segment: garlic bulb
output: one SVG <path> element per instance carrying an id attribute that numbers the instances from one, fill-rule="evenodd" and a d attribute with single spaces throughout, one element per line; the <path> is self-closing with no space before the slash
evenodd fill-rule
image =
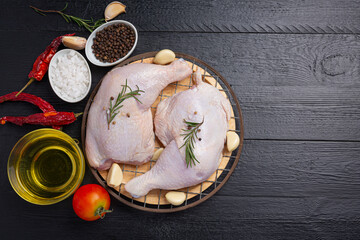
<path id="1" fill-rule="evenodd" d="M 181 192 L 171 191 L 164 195 L 168 202 L 175 206 L 179 206 L 180 205 L 185 201 L 186 197 L 185 193 Z"/>
<path id="2" fill-rule="evenodd" d="M 108 173 L 107 178 L 107 185 L 114 188 L 120 186 L 121 183 L 123 179 L 123 175 L 122 171 L 120 167 L 117 163 L 113 163 Z"/>
<path id="3" fill-rule="evenodd" d="M 163 152 L 164 148 L 160 148 L 155 151 L 151 160 L 157 160 L 161 154 Z"/>
<path id="4" fill-rule="evenodd" d="M 160 51 L 154 56 L 153 63 L 158 64 L 165 65 L 170 63 L 174 61 L 176 56 L 174 52 L 168 49 L 164 49 Z"/>
<path id="5" fill-rule="evenodd" d="M 240 143 L 240 139 L 238 134 L 234 132 L 229 131 L 229 133 L 228 131 L 226 135 L 227 137 L 227 148 L 229 152 L 231 152 L 235 150 L 239 145 Z"/>
<path id="6" fill-rule="evenodd" d="M 114 1 L 109 4 L 108 5 L 105 10 L 104 14 L 105 18 L 105 21 L 107 21 L 112 19 L 119 15 L 119 14 L 124 13 L 126 12 L 125 7 L 126 9 L 126 6 L 120 2 L 116 1 Z"/>
<path id="7" fill-rule="evenodd" d="M 86 38 L 74 36 L 64 36 L 62 39 L 62 41 L 63 45 L 69 48 L 76 50 L 80 50 L 84 49 L 87 41 Z"/>

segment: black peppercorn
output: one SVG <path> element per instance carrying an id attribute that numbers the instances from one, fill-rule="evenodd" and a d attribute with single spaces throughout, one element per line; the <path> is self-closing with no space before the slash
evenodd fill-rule
<path id="1" fill-rule="evenodd" d="M 96 58 L 101 61 L 106 62 L 114 62 L 123 57 L 129 52 L 134 45 L 135 41 L 135 32 L 128 26 L 124 24 L 115 24 L 110 26 L 109 26 L 98 32 L 97 32 L 92 45 L 93 52 Z"/>

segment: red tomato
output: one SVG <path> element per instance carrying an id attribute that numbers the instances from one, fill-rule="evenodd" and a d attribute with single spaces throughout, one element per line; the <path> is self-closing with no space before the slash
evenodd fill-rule
<path id="1" fill-rule="evenodd" d="M 73 203 L 73 208 L 77 216 L 87 221 L 92 221 L 96 220 L 100 218 L 104 218 L 106 213 L 113 211 L 109 210 L 110 204 L 110 197 L 108 193 L 104 188 L 99 185 L 95 184 L 88 184 L 82 186 L 76 191 L 74 195 L 72 205 Z"/>

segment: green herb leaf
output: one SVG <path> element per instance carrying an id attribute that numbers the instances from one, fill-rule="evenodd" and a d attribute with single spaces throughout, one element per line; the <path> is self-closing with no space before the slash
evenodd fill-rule
<path id="1" fill-rule="evenodd" d="M 186 121 L 184 118 L 184 122 L 187 126 L 187 128 L 181 130 L 186 133 L 183 133 L 179 135 L 184 136 L 184 144 L 178 149 L 180 149 L 185 146 L 185 158 L 187 166 L 187 167 L 191 167 L 196 165 L 196 162 L 199 163 L 194 153 L 195 144 L 195 140 L 197 139 L 199 140 L 197 133 L 200 127 L 203 124 L 204 120 L 204 118 L 201 123 Z"/>
<path id="2" fill-rule="evenodd" d="M 84 19 L 70 15 L 64 13 L 64 9 L 65 11 L 68 6 L 68 3 L 66 3 L 65 7 L 61 10 L 44 10 L 31 6 L 30 7 L 36 11 L 38 13 L 44 16 L 46 15 L 43 13 L 55 13 L 59 14 L 64 18 L 67 23 L 73 22 L 77 24 L 78 26 L 86 28 L 87 30 L 91 32 L 104 23 L 105 23 L 105 19 L 100 19 L 96 21 L 94 21 L 92 17 L 89 21 L 89 19 Z"/>
<path id="3" fill-rule="evenodd" d="M 122 85 L 122 89 L 120 93 L 118 95 L 114 104 L 111 102 L 115 99 L 110 98 L 109 103 L 109 107 L 107 111 L 106 110 L 107 117 L 108 129 L 110 129 L 110 125 L 113 120 L 119 112 L 119 109 L 124 106 L 120 104 L 127 99 L 132 97 L 137 101 L 140 103 L 143 103 L 135 96 L 140 95 L 145 92 L 142 90 L 140 90 L 138 86 L 136 86 L 137 88 L 136 90 L 132 90 L 130 86 L 127 85 L 127 78 L 125 84 L 126 85 Z M 128 88 L 130 92 L 125 93 Z"/>

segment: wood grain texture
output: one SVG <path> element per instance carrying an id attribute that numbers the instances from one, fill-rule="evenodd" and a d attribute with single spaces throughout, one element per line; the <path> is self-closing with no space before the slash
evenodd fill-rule
<path id="1" fill-rule="evenodd" d="M 22 126 L 6 125 L 0 127 L 0 184 L 2 212 L 0 219 L 0 229 L 1 239 L 184 239 L 360 239 L 360 193 L 359 176 L 360 132 L 359 128 L 360 112 L 360 74 L 359 1 L 335 0 L 273 1 L 251 0 L 243 1 L 226 0 L 168 1 L 124 1 L 129 12 L 118 17 L 134 23 L 139 30 L 139 43 L 133 55 L 166 48 L 196 56 L 210 64 L 230 82 L 238 97 L 243 111 L 246 139 L 238 167 L 223 188 L 209 200 L 198 206 L 183 212 L 162 215 L 140 212 L 113 201 L 114 213 L 101 221 L 89 223 L 78 219 L 73 212 L 70 199 L 51 206 L 38 206 L 29 204 L 17 196 L 10 186 L 6 173 L 7 156 L 18 139 L 39 126 Z M 1 64 L 0 95 L 20 89 L 27 81 L 27 75 L 35 59 L 54 38 L 61 34 L 76 31 L 79 35 L 87 37 L 88 33 L 82 29 L 66 23 L 60 16 L 50 15 L 43 17 L 33 12 L 27 5 L 61 9 L 66 1 L 30 0 L 1 1 L 0 16 L 0 51 L 3 60 Z M 42 82 L 32 84 L 27 91 L 51 102 L 58 110 L 79 112 L 83 110 L 87 99 L 77 104 L 64 103 L 55 96 L 46 76 Z M 108 1 L 70 1 L 67 12 L 78 16 L 100 18 Z M 0 107 L 0 115 L 26 115 L 39 111 L 28 103 L 2 103 Z M 90 65 L 93 76 L 93 87 L 109 69 Z M 80 138 L 80 120 L 64 128 L 65 132 L 76 138 Z M 96 182 L 87 169 L 83 184 Z"/>
<path id="2" fill-rule="evenodd" d="M 270 141 L 248 140 L 244 142 L 243 152 L 240 161 L 230 180 L 218 195 L 235 196 L 254 197 L 307 198 L 353 199 L 356 203 L 360 203 L 357 194 L 360 190 L 360 162 L 357 157 L 360 156 L 360 143 L 356 142 L 329 142 L 307 141 Z"/>
<path id="3" fill-rule="evenodd" d="M 332 35 L 287 35 L 229 34 L 225 36 L 221 34 L 202 34 L 192 33 L 186 34 L 149 33 L 140 35 L 138 51 L 149 48 L 157 49 L 168 48 L 195 55 L 219 71 L 232 86 L 237 95 L 244 113 L 245 139 L 302 139 L 325 140 L 360 140 L 360 134 L 358 122 L 360 114 L 359 104 L 360 96 L 360 38 L 356 36 Z M 152 41 L 156 34 L 158 41 Z"/>
<path id="4" fill-rule="evenodd" d="M 9 185 L 1 187 L 3 195 L 0 201 L 6 207 L 2 211 L 7 220 L 2 222 L 1 233 L 14 239 L 21 237 L 44 239 L 82 239 L 86 237 L 92 239 L 105 238 L 150 239 L 200 239 L 307 239 L 356 239 L 360 232 L 359 224 L 360 208 L 359 162 L 353 159 L 360 154 L 360 143 L 295 142 L 245 141 L 244 153 L 238 167 L 225 186 L 215 195 L 207 201 L 196 207 L 186 211 L 170 214 L 153 214 L 129 208 L 113 200 L 114 213 L 110 214 L 104 219 L 95 223 L 87 223 L 77 218 L 71 208 L 71 198 L 52 206 L 38 206 L 27 203 L 18 197 Z M 17 229 L 19 225 L 26 230 L 26 235 Z M 83 183 L 89 183 L 92 179 L 87 175 Z"/>
<path id="5" fill-rule="evenodd" d="M 140 33 L 138 46 L 133 55 L 145 52 L 167 48 L 193 55 L 201 59 L 220 72 L 232 86 L 240 102 L 244 117 L 245 139 L 297 139 L 355 141 L 360 141 L 360 133 L 358 121 L 360 114 L 360 77 L 360 37 L 353 35 L 319 35 L 275 34 L 271 35 L 243 34 L 160 33 Z M 8 36 L 13 39 L 12 46 L 20 51 L 13 52 L 6 49 L 6 42 L 0 38 L 0 50 L 5 58 L 11 59 L 3 64 L 4 69 L 17 69 L 17 71 L 3 71 L 3 79 L 11 79 L 13 90 L 21 88 L 25 83 L 33 60 L 51 40 L 55 33 L 37 33 L 30 34 L 14 32 L 8 32 Z M 53 93 L 46 77 L 43 82 L 34 84 L 29 88 L 29 92 L 44 96 L 48 100 L 55 103 L 55 107 L 65 110 L 81 111 L 85 105 L 87 98 L 79 104 L 61 104 Z M 96 84 L 108 70 L 91 65 L 93 76 L 93 89 Z M 0 84 L 0 94 L 7 93 L 8 82 L 3 80 Z M 25 45 L 21 37 L 26 37 L 30 42 Z M 0 104 L 0 113 L 4 106 Z M 31 42 L 39 42 L 35 46 Z"/>
<path id="6" fill-rule="evenodd" d="M 171 32 L 207 32 L 230 33 L 305 33 L 309 34 L 320 33 L 351 33 L 360 33 L 359 25 L 360 17 L 358 10 L 360 6 L 360 1 L 333 0 L 275 1 L 249 0 L 243 1 L 223 0 L 205 0 L 193 1 L 189 0 L 181 1 L 172 0 L 150 1 L 145 0 L 137 1 L 123 0 L 127 12 L 116 19 L 124 19 L 133 23 L 140 31 Z M 0 28 L 4 30 L 22 30 L 26 31 L 33 30 L 42 31 L 47 30 L 80 31 L 75 25 L 69 25 L 59 16 L 47 16 L 46 20 L 28 7 L 30 4 L 43 9 L 56 9 L 61 10 L 64 6 L 64 1 L 29 1 L 17 0 L 10 2 L 0 9 L 3 19 L 0 23 Z M 69 1 L 67 13 L 85 18 L 92 17 L 98 19 L 102 17 L 105 7 L 111 1 L 82 0 L 80 1 Z M 22 24 L 14 26 L 12 24 L 20 15 L 23 19 Z M 43 24 L 45 20 L 49 24 Z M 14 10 L 18 14 L 13 14 Z"/>

